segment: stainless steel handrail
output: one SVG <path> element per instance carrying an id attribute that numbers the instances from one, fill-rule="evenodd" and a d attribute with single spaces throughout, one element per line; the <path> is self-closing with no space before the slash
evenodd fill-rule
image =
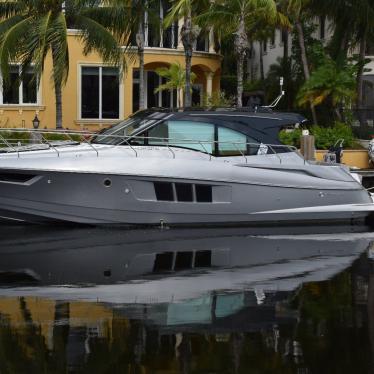
<path id="1" fill-rule="evenodd" d="M 234 142 L 226 141 L 204 140 L 177 138 L 143 137 L 122 135 L 104 134 L 100 134 L 100 138 L 113 138 L 122 139 L 125 144 L 131 148 L 135 155 L 135 157 L 138 157 L 138 153 L 134 145 L 130 144 L 130 140 L 146 140 L 162 141 L 162 144 L 149 144 L 153 146 L 161 146 L 165 145 L 175 158 L 175 152 L 170 148 L 174 147 L 178 147 L 178 143 L 189 144 L 198 144 L 212 160 L 212 154 L 207 149 L 205 145 L 208 144 L 213 145 L 218 144 L 228 144 L 236 148 L 236 149 L 245 160 L 246 163 L 248 163 L 247 155 L 240 149 L 239 145 L 244 145 L 247 147 L 258 147 L 267 146 L 278 159 L 281 164 L 282 161 L 275 149 L 285 149 L 291 152 L 298 152 L 297 148 L 289 145 L 279 145 L 260 143 Z M 97 133 L 84 131 L 68 131 L 44 130 L 22 129 L 6 129 L 5 131 L 13 133 L 21 132 L 25 133 L 26 132 L 30 133 L 35 132 L 41 133 L 43 138 L 50 147 L 60 155 L 59 151 L 42 134 L 55 134 L 67 136 L 69 140 L 74 141 L 71 135 L 77 135 L 81 137 L 81 142 L 86 144 L 95 151 L 98 158 L 99 156 L 99 151 L 87 137 L 93 137 L 98 135 Z M 0 134 L 0 141 L 19 155 L 19 150 L 10 143 Z"/>
<path id="2" fill-rule="evenodd" d="M 3 143 L 4 144 L 8 147 L 14 149 L 15 152 L 17 152 L 17 156 L 18 158 L 20 157 L 19 152 L 16 148 L 11 145 L 13 144 L 10 144 L 0 133 L 0 139 Z"/>
<path id="3" fill-rule="evenodd" d="M 237 145 L 238 144 L 233 144 L 241 154 L 244 159 L 245 159 L 245 163 L 247 164 L 248 163 L 247 158 L 245 155 L 240 149 Z"/>
<path id="4" fill-rule="evenodd" d="M 55 151 L 57 152 L 57 157 L 60 157 L 60 153 L 57 149 L 57 148 L 52 145 L 43 135 L 41 132 L 40 134 L 43 142 L 43 139 L 49 146 L 50 147 Z"/>
<path id="5" fill-rule="evenodd" d="M 282 164 L 282 160 L 275 151 L 272 146 L 273 145 L 267 145 L 273 153 L 273 155 L 274 153 L 279 160 L 280 162 L 280 164 Z"/>

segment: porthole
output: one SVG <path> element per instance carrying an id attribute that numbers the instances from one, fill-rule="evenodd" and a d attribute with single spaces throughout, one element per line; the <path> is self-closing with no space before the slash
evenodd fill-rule
<path id="1" fill-rule="evenodd" d="M 108 188 L 112 186 L 112 181 L 109 179 L 105 179 L 103 183 L 106 188 Z"/>

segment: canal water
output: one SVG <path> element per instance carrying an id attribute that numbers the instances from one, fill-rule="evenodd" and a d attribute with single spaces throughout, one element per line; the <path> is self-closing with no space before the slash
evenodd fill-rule
<path id="1" fill-rule="evenodd" d="M 374 373 L 374 233 L 358 233 L 284 236 L 253 233 L 245 229 L 141 230 L 16 226 L 0 226 L 0 373 L 290 373 Z"/>

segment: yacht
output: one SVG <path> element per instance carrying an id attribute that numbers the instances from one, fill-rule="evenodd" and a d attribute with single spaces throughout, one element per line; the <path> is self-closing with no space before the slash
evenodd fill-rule
<path id="1" fill-rule="evenodd" d="M 343 165 L 328 166 L 309 163 L 292 147 L 281 144 L 278 138 L 279 131 L 302 124 L 304 118 L 294 114 L 248 112 L 244 110 L 186 110 L 174 112 L 169 110 L 154 109 L 140 112 L 121 122 L 90 137 L 82 136 L 80 142 L 73 138 L 65 142 L 50 142 L 42 135 L 47 131 L 36 131 L 43 144 L 23 145 L 0 137 L 4 146 L 0 153 L 0 215 L 3 220 L 26 222 L 56 222 L 101 225 L 154 225 L 168 226 L 235 225 L 264 226 L 306 224 L 355 224 L 370 219 L 374 206 L 371 196 Z"/>

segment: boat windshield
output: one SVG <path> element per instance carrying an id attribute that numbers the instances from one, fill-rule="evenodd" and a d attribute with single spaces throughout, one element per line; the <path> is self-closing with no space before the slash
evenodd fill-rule
<path id="1" fill-rule="evenodd" d="M 92 143 L 100 144 L 117 145 L 124 143 L 126 140 L 128 138 L 135 135 L 140 131 L 147 128 L 153 124 L 158 120 L 154 119 L 147 119 L 142 116 L 133 116 L 128 119 L 100 132 L 99 134 L 92 139 Z"/>

